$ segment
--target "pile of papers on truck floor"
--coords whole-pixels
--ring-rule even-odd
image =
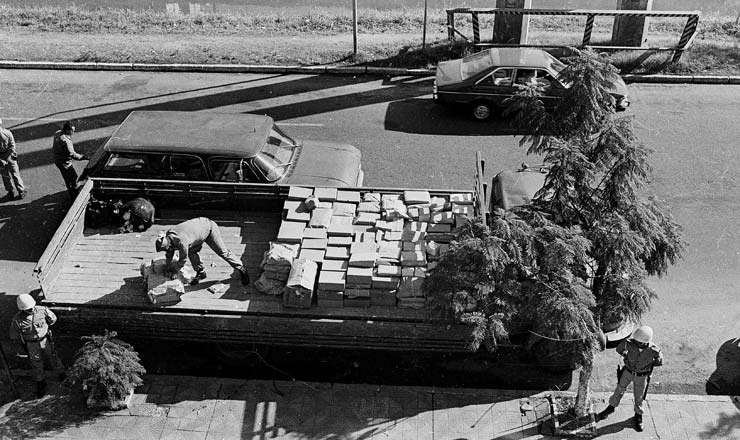
[[[318,307],[341,307],[396,306],[406,308],[419,308],[425,306],[426,300],[422,286],[427,273],[435,268],[436,262],[449,246],[454,230],[474,215],[472,193],[460,193],[435,196],[424,190],[369,192],[351,188],[323,188],[291,187],[284,208],[284,214],[277,241],[299,245],[298,258],[316,262],[319,268],[316,289]]]
[[[298,254],[299,245],[293,244],[274,242],[270,242],[270,248],[264,254],[261,266],[262,272],[255,284],[255,288],[259,291],[266,294],[278,296],[282,295],[284,286],[285,286],[290,274],[293,262]]]
[[[178,273],[178,278],[172,279],[164,273],[167,273],[166,261],[163,257],[142,263],[140,267],[140,271],[146,283],[146,293],[147,297],[152,304],[163,306],[175,304],[181,301],[181,295],[185,293],[184,287],[184,283],[189,283],[192,279],[195,273],[190,268],[186,266]]]

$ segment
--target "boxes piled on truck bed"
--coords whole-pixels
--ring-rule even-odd
[[[314,290],[314,286],[318,270],[317,264],[312,261],[298,258],[292,264],[288,280],[283,292],[283,305],[287,307],[310,308]]]
[[[308,187],[298,191],[290,190],[296,196],[286,202],[286,213],[292,214],[282,222],[290,224],[281,230],[290,243],[302,243],[298,253],[300,257],[315,262],[319,268],[317,296],[318,307],[397,307],[422,308],[427,304],[422,286],[426,275],[449,247],[455,228],[460,227],[474,214],[474,200],[471,193],[435,195],[423,190],[364,192],[358,190],[314,188],[310,195]],[[295,205],[298,195],[320,201],[310,205],[311,215],[307,216]]]
[[[140,271],[147,285],[147,297],[152,304],[163,306],[177,304],[181,299],[181,295],[185,293],[183,281],[188,281],[188,276],[191,281],[194,274],[186,273],[189,268],[183,273],[178,273],[177,279],[170,279],[165,273],[167,270],[165,258],[161,258],[142,263],[140,269]]]
[[[255,288],[259,291],[263,293],[276,296],[281,295],[286,282],[288,279],[293,261],[297,256],[299,248],[299,244],[294,244],[275,242],[270,242],[270,249],[264,253],[261,264],[262,272],[255,284]]]

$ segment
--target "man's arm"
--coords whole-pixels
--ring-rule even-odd
[[[187,245],[180,242],[177,247],[179,255],[178,266],[178,270],[183,268],[185,265],[187,260],[188,252],[188,247]]]
[[[66,145],[69,156],[73,158],[75,160],[82,160],[86,158],[87,157],[83,155],[76,152],[73,145],[72,141],[68,139],[64,139],[65,145]]]
[[[619,343],[615,350],[616,350],[616,352],[622,356],[625,356],[627,348],[626,345],[626,340],[623,340],[623,341]]]
[[[56,315],[48,308],[45,308],[45,319],[48,325],[52,326],[56,323],[57,319]]]
[[[653,348],[656,352],[653,359],[653,366],[662,366],[663,364],[663,357],[662,353],[659,348],[655,347]]]

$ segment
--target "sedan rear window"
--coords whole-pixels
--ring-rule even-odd
[[[253,159],[253,164],[259,171],[267,182],[273,182],[278,180],[283,177],[290,165],[297,145],[295,141],[283,133],[274,125],[265,144]]]
[[[462,79],[466,79],[494,65],[489,51],[483,51],[466,57],[462,59],[461,72]]]

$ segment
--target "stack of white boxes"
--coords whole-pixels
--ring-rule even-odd
[[[438,259],[447,249],[452,238],[452,231],[473,216],[473,200],[471,192],[434,197],[427,191],[411,190],[388,193],[361,192],[353,189],[291,187],[284,208],[284,218],[278,234],[278,242],[300,243],[299,257],[317,262],[320,268],[316,292],[318,307],[363,307],[374,306],[420,308],[427,303],[421,286],[427,273],[434,268]],[[306,199],[310,200],[311,210],[307,209]]]

